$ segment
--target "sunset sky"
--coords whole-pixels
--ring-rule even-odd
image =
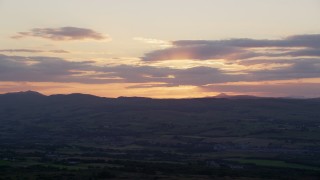
[[[47,94],[84,93],[107,97],[130,96],[140,96],[158,98],[181,98],[214,96],[220,93],[234,95],[243,94],[261,96],[285,97],[289,96],[302,97],[320,97],[320,0],[173,0],[24,0],[0,0],[0,93],[31,90]]]

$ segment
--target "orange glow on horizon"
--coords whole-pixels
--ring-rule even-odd
[[[211,91],[205,90],[206,87],[215,86],[248,86],[249,89],[250,86],[263,85],[295,85],[299,86],[300,83],[319,84],[320,78],[305,78],[307,79],[285,80],[272,81],[252,82],[234,82],[226,83],[210,84],[202,87],[192,86],[177,86],[167,87],[162,83],[123,83],[101,84],[92,84],[70,83],[37,82],[0,82],[0,94],[10,92],[29,91],[27,90],[37,91],[41,93],[46,95],[59,94],[66,94],[77,93],[90,94],[102,97],[110,97],[115,98],[120,96],[137,97],[164,98],[189,98],[208,97],[217,95],[224,92]],[[234,89],[234,92],[227,92],[227,94],[232,95],[243,95],[243,93],[237,93],[237,89]],[[265,95],[258,92],[255,93],[247,94],[248,95],[264,96]]]
[[[164,87],[160,87],[157,85],[163,85],[160,83],[156,84],[151,84],[151,86],[135,88],[134,86],[140,86],[145,84],[131,83],[126,83],[104,84],[91,84],[69,83],[62,83],[40,82],[0,82],[0,86],[5,88],[0,89],[0,93],[26,91],[30,90],[39,92],[46,95],[59,94],[64,94],[79,93],[95,95],[97,96],[114,98],[122,96],[126,96],[131,97],[135,96],[139,97],[162,98],[190,98],[212,96],[219,94],[218,92],[204,92],[199,88],[195,86],[186,86]],[[145,85],[150,85],[149,83]],[[156,87],[151,87],[153,85]]]

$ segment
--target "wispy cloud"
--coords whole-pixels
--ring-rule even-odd
[[[48,52],[53,53],[70,53],[69,51],[63,50],[44,50],[28,49],[0,49],[0,52],[15,53],[44,53]]]
[[[132,39],[138,41],[149,44],[157,45],[164,48],[171,47],[172,45],[173,44],[169,41],[162,40],[151,38],[137,37],[135,37]]]
[[[17,52],[28,53],[40,53],[45,52],[41,50],[29,49],[0,49],[0,52],[6,52],[13,53]]]
[[[25,32],[19,32],[11,38],[18,39],[28,37],[38,37],[51,40],[58,41],[63,41],[80,40],[84,40],[88,39],[95,40],[111,40],[111,38],[107,35],[100,33],[97,32],[91,29],[75,27],[62,27],[58,28],[35,28]]]
[[[63,50],[51,50],[47,52],[56,53],[71,53],[69,51]]]

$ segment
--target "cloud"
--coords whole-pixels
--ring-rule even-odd
[[[293,56],[297,57],[302,56],[315,56],[319,57],[320,41],[320,34],[308,34],[304,35],[300,35],[290,36],[283,39],[275,40],[271,40],[243,39],[212,40],[180,40],[172,42],[173,47],[153,51],[145,54],[141,59],[145,61],[153,61],[176,60],[182,60],[186,59],[201,60],[222,59],[229,60],[244,60],[252,58],[262,57]],[[273,48],[286,48],[290,51],[286,53],[279,53]],[[262,49],[266,52],[261,52]]]
[[[304,92],[316,95],[317,86],[320,82],[312,83],[306,83],[299,86],[298,83],[281,84],[262,85],[261,82],[270,81],[288,81],[311,78],[319,81],[320,77],[319,35],[298,35],[276,40],[235,39],[206,41],[204,40],[190,40],[176,41],[172,42],[173,46],[165,49],[160,49],[147,53],[141,58],[143,62],[138,62],[134,58],[134,63],[128,64],[110,63],[106,65],[92,61],[84,60],[80,62],[75,62],[60,58],[40,56],[33,56],[29,57],[19,56],[0,55],[0,81],[7,82],[49,82],[95,84],[126,83],[136,83],[131,88],[173,87],[184,86],[198,87],[202,88],[206,91],[220,91],[237,93],[253,93],[257,94],[261,93],[265,95],[269,93],[284,94],[287,89],[287,94],[298,95]],[[167,60],[181,60],[176,62],[181,64],[186,63],[185,59],[191,59],[197,61],[198,65],[183,69],[177,66],[165,67],[165,63],[171,63]],[[28,49],[2,49],[0,52],[15,52],[38,53],[46,52],[57,53],[65,53],[68,51],[60,50],[45,50],[47,51]],[[253,83],[257,83],[260,85],[230,85],[230,83],[242,83],[240,82]],[[166,61],[164,63],[160,62],[148,64],[151,61]],[[119,62],[117,58],[113,60]],[[200,62],[206,60],[212,61]]]
[[[56,41],[61,41],[82,40],[90,39],[95,40],[110,40],[111,38],[107,35],[102,34],[95,31],[91,29],[82,28],[74,27],[62,27],[58,28],[36,28],[29,30],[31,31],[23,32],[19,32],[11,38],[18,39],[26,37],[38,37]]]
[[[43,50],[29,49],[0,49],[0,52],[15,53],[43,53],[47,52],[54,53],[70,53],[69,51],[63,50],[51,50],[47,51]]]
[[[252,79],[257,81],[264,80],[282,80],[289,79],[310,78],[316,78],[320,77],[320,59],[316,60],[312,60],[314,61],[308,60],[302,60],[294,62],[289,66],[275,69],[271,70],[256,70],[249,73],[252,74]]]
[[[228,56],[243,55],[247,52],[238,48],[222,46],[208,46],[200,45],[198,46],[174,47],[161,50],[157,50],[146,54],[145,55],[142,59],[142,60],[147,61],[151,61],[172,60],[181,60],[192,59],[203,60],[216,59],[220,59],[224,58]]]
[[[220,70],[221,69],[208,67],[201,66],[203,67],[193,67],[193,68],[177,70],[173,75],[175,77],[174,79],[170,79],[167,81],[169,84],[180,85],[191,85],[200,86],[213,83],[231,82],[236,81],[241,78],[242,75],[235,75],[227,74],[228,72]]]
[[[69,51],[63,50],[51,50],[48,52],[55,53],[71,53]]]
[[[260,40],[255,39],[243,38],[237,39],[237,38],[225,40],[182,40],[174,41],[173,44],[177,46],[187,46],[208,45],[228,46],[237,47],[253,48],[268,47],[303,47],[316,48],[320,48],[320,34],[305,34],[303,35],[297,35],[289,36],[283,39],[277,40],[266,40],[268,39]]]
[[[287,64],[287,65],[299,63],[299,62],[306,63],[318,63],[320,60],[320,58],[300,58],[296,57],[292,58],[283,58],[279,57],[281,58],[265,59],[266,58],[259,59],[255,59],[243,61],[239,61],[238,64],[241,65],[247,66],[258,65],[262,65],[267,66],[271,64]]]
[[[212,82],[221,82],[225,78],[220,70],[207,67],[197,67],[184,70],[162,67],[124,65],[112,66],[97,66],[93,61],[71,62],[61,58],[45,57],[38,56],[34,57],[12,56],[0,55],[0,81],[19,81],[42,82],[69,82],[92,83],[103,83],[126,82],[134,83],[153,82],[157,82],[175,85],[183,85],[187,84],[200,85]]]
[[[253,69],[237,71],[233,70],[223,70],[218,68],[202,66],[194,67],[186,69],[180,69],[164,67],[127,65],[105,66],[100,66],[92,61],[73,62],[60,58],[36,56],[32,57],[12,56],[0,55],[0,81],[31,82],[76,82],[86,84],[130,83],[152,83],[164,85],[169,87],[173,86],[188,85],[201,87],[207,85],[212,84],[232,82],[255,82],[275,80],[288,80],[306,78],[320,78],[320,59],[308,59],[304,60],[298,59],[289,63],[287,65],[272,69]]]
[[[40,53],[45,52],[41,50],[27,49],[0,49],[0,52],[6,52],[13,53],[17,52],[28,53]]]
[[[77,82],[87,84],[99,84],[119,82],[153,82],[151,81],[159,82],[163,81],[175,70],[168,68],[160,68],[148,66],[130,66],[126,65],[112,66],[99,66],[92,61],[72,62],[61,58],[34,56],[35,57],[12,56],[0,55],[0,81],[11,81],[20,82],[24,81],[33,82]]]
[[[290,56],[294,57],[303,56],[309,56],[320,57],[320,48],[305,48],[307,49],[303,49],[292,51],[285,53],[281,54],[284,56]]]
[[[172,45],[172,43],[168,41],[162,40],[152,38],[136,37],[135,37],[132,39],[138,41],[143,42],[149,44],[159,45],[161,47],[171,47]]]
[[[67,82],[72,81],[77,82],[81,82],[81,77],[74,77],[72,76],[80,73],[72,71],[76,69],[79,70],[83,70],[90,69],[90,62],[70,62],[63,59],[50,57],[30,57],[14,56],[10,56],[0,55],[0,81],[15,81],[46,82]]]

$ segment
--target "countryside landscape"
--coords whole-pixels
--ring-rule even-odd
[[[2,179],[261,179],[318,179],[320,174],[320,99],[261,98],[250,96],[220,96],[208,98],[182,99],[156,99],[137,97],[104,98],[82,94],[56,95],[46,96],[36,92],[29,91],[0,95],[0,117],[1,121],[0,150],[0,175]]]

